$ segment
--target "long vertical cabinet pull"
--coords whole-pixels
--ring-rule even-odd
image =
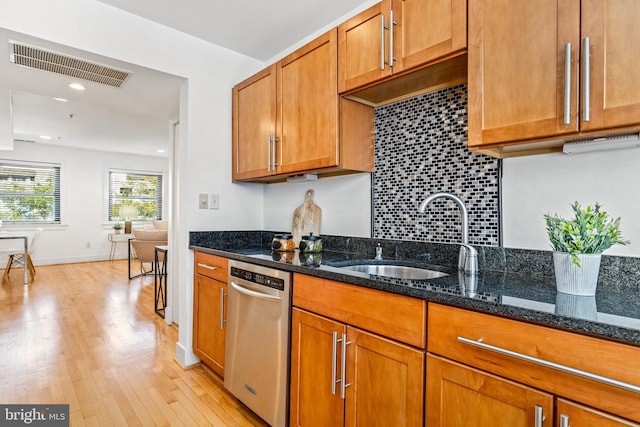
[[[276,145],[279,139],[277,137],[275,133],[273,133],[272,138],[272,153],[271,158],[272,156],[272,167],[273,171],[276,171],[278,164],[276,157],[276,153],[277,153],[276,149]]]
[[[220,329],[223,330],[224,328],[224,324],[226,323],[226,319],[224,319],[224,298],[229,295],[224,292],[224,288],[220,288]]]
[[[543,407],[539,405],[535,405],[535,427],[543,427],[543,423],[545,419],[543,411]]]
[[[342,363],[341,368],[341,398],[345,400],[346,392],[346,388],[352,384],[346,384],[346,349],[347,345],[351,344],[351,342],[347,340],[347,336],[344,332],[342,335],[342,350],[341,359]]]
[[[331,362],[332,366],[331,389],[331,394],[334,395],[336,394],[336,384],[342,380],[337,380],[337,343],[342,340],[338,340],[337,335],[338,335],[337,331],[333,331],[332,346],[332,360]]]
[[[380,67],[380,71],[385,69],[385,41],[384,32],[386,28],[385,25],[385,20],[384,15],[381,15],[381,26],[380,35],[381,41],[380,45],[381,49]]]
[[[271,154],[272,140],[273,134],[271,133],[269,133],[268,137],[267,148],[268,160],[267,158],[268,164],[268,171],[271,171],[271,162],[272,164],[271,158]]]
[[[584,55],[583,64],[583,122],[590,122],[590,53],[590,37],[585,37],[583,41],[583,57]]]
[[[561,414],[560,417],[560,422],[559,427],[570,427],[569,422],[569,416],[564,414]]]
[[[389,66],[393,68],[394,62],[394,25],[396,25],[396,22],[394,20],[394,14],[392,9],[389,14],[389,29],[390,33],[389,38]]]
[[[564,102],[564,124],[569,125],[571,121],[571,61],[572,45],[570,42],[565,45],[565,79]]]

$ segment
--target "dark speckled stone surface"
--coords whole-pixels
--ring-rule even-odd
[[[551,251],[539,251],[477,246],[481,273],[473,284],[457,271],[458,245],[333,236],[322,236],[324,251],[309,258],[297,252],[285,255],[271,252],[270,245],[274,231],[214,231],[212,232],[190,232],[190,248],[257,264],[373,288],[473,310],[544,325],[640,346],[640,258],[603,256],[596,297],[580,297],[556,292]],[[422,281],[390,278],[343,270],[341,266],[360,263],[364,260],[373,260],[377,243],[383,247],[383,262],[426,267],[450,273],[447,277]]]

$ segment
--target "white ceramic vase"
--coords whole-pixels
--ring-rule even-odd
[[[591,296],[595,295],[598,278],[601,259],[601,254],[579,254],[580,268],[573,265],[570,254],[563,252],[553,252],[553,257],[557,290],[566,294],[575,295]]]

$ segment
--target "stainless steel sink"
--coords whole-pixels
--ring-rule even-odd
[[[368,274],[389,277],[414,280],[426,280],[449,276],[449,274],[444,272],[422,268],[399,265],[385,264],[359,264],[340,267],[342,269],[360,272]]]

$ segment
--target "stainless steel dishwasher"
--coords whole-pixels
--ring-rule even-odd
[[[291,273],[229,259],[226,344],[225,359],[224,387],[273,427],[283,427],[287,424],[288,404],[289,356],[291,295]]]

